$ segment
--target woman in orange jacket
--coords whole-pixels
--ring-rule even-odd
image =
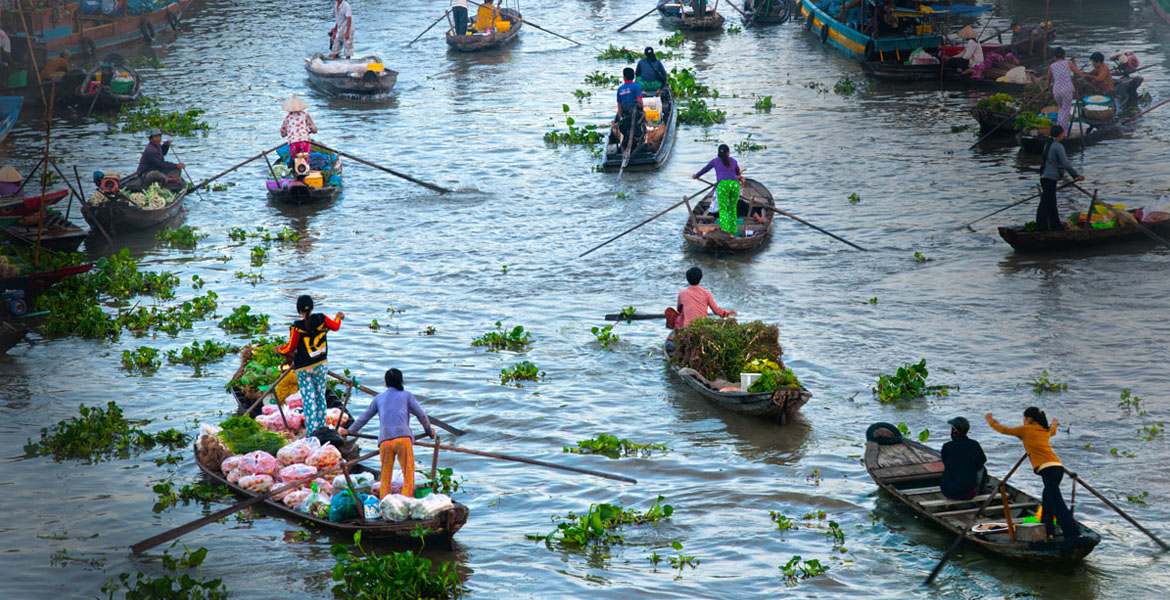
[[[1058,421],[1054,419],[1050,425],[1044,412],[1036,407],[1029,407],[1024,411],[1023,426],[1010,428],[997,423],[990,412],[986,414],[986,420],[991,427],[1002,434],[1015,436],[1021,439],[1029,457],[1034,472],[1040,475],[1044,485],[1042,496],[1042,515],[1048,538],[1054,538],[1055,528],[1052,521],[1054,517],[1060,526],[1065,542],[1081,540],[1079,527],[1064,501],[1059,486],[1064,474],[1064,469],[1060,460],[1052,450],[1049,439],[1056,434]]]

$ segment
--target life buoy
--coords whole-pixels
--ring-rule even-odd
[[[140,31],[144,40],[148,43],[154,42],[156,35],[154,27],[150,22],[150,21],[144,18],[140,23]]]
[[[878,58],[876,50],[875,43],[873,40],[868,40],[866,44],[864,51],[864,56],[867,61],[871,61]]]
[[[823,44],[827,43],[829,36],[829,27],[827,23],[822,25],[820,35],[821,43]]]
[[[102,191],[108,193],[116,193],[119,188],[119,180],[114,178],[103,178],[101,181],[99,186]]]
[[[95,43],[90,37],[83,37],[81,41],[81,51],[87,62],[92,62],[96,60],[96,56],[97,48]]]
[[[177,31],[179,27],[180,23],[180,19],[178,15],[173,12],[167,11],[167,22],[171,29]]]

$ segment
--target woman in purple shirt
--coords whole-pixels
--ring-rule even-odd
[[[349,428],[337,428],[341,436],[355,434],[377,414],[380,421],[378,441],[382,468],[380,497],[390,494],[394,463],[396,458],[403,472],[404,484],[402,490],[403,495],[414,497],[414,469],[413,434],[410,428],[409,415],[413,414],[423,427],[428,437],[434,437],[434,433],[426,414],[411,393],[404,390],[402,372],[395,368],[387,370],[384,377],[387,390],[376,396],[367,409]]]
[[[721,144],[718,148],[718,156],[706,164],[702,169],[691,177],[697,179],[711,169],[715,169],[716,177],[715,195],[719,204],[712,202],[709,209],[711,213],[718,213],[718,219],[720,228],[734,238],[738,227],[738,219],[737,208],[743,180],[742,171],[736,160],[730,157],[730,148],[725,144]]]

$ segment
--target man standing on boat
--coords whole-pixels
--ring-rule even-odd
[[[466,35],[469,21],[468,16],[468,0],[451,0],[451,13],[454,25],[454,30],[456,35],[462,36]]]
[[[353,52],[353,30],[352,9],[347,0],[338,0],[334,7],[335,27],[330,31],[331,41],[331,58],[338,58],[343,52],[346,59],[352,58]]]
[[[142,188],[145,189],[155,182],[165,187],[168,182],[173,183],[181,181],[181,170],[185,167],[185,163],[170,163],[164,158],[170,147],[170,141],[162,142],[162,130],[154,129],[148,135],[148,144],[142,153],[136,173]]]
[[[633,68],[626,67],[623,71],[624,82],[617,90],[617,103],[618,113],[616,121],[618,128],[616,141],[623,154],[627,148],[636,149],[640,146],[640,139],[644,137],[644,117],[642,109],[643,103],[643,91],[640,85],[634,82],[635,72]],[[630,140],[625,139],[627,135],[632,136]]]
[[[1065,136],[1063,128],[1059,125],[1053,125],[1050,130],[1050,138],[1044,147],[1041,177],[1040,181],[1042,191],[1041,198],[1036,217],[1036,231],[1052,231],[1064,229],[1056,203],[1056,185],[1066,171],[1071,176],[1077,181],[1082,181],[1086,178],[1077,172],[1069,160],[1062,142]]]

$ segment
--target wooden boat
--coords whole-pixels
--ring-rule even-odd
[[[19,113],[24,101],[23,96],[0,96],[0,143],[4,140],[14,127],[18,119]]]
[[[1170,0],[1150,0],[1151,6],[1156,14],[1168,25],[1170,25]]]
[[[756,180],[747,178],[741,189],[740,201],[747,203],[749,212],[742,227],[733,239],[720,229],[716,218],[707,213],[712,202],[717,202],[714,195],[714,189],[696,203],[683,228],[683,237],[690,246],[700,249],[717,252],[739,252],[754,249],[762,245],[769,237],[771,233],[775,214],[773,197],[764,185]],[[752,219],[752,211],[758,211],[764,222],[758,223]]]
[[[412,533],[420,526],[428,531],[425,539],[428,544],[432,542],[449,543],[452,536],[466,524],[469,514],[468,507],[459,503],[429,519],[418,519],[399,522],[391,522],[379,519],[363,523],[356,519],[343,522],[333,522],[298,511],[272,499],[265,499],[262,505],[299,523],[309,523],[323,530],[352,537],[354,533],[360,532],[363,538],[390,539],[402,542],[410,542],[414,539]],[[219,469],[219,465],[207,465],[201,462],[196,454],[196,463],[204,474],[215,481],[228,487],[237,494],[246,497],[254,497],[258,494],[229,482]],[[380,471],[358,464],[350,474],[368,472],[377,480],[380,476]]]
[[[43,228],[34,223],[30,224],[15,223],[6,227],[2,230],[3,235],[13,243],[32,246],[38,243],[44,248],[59,252],[74,252],[89,234],[66,219],[62,214],[56,211],[46,211]]]
[[[744,0],[743,9],[747,21],[759,25],[783,24],[790,18],[792,10],[790,0]]]
[[[453,28],[448,30],[446,37],[446,43],[450,48],[463,52],[474,52],[502,47],[510,43],[518,37],[523,25],[522,17],[519,11],[511,8],[501,8],[498,14],[500,19],[510,22],[509,30],[503,32],[495,31],[488,33],[472,33],[470,26],[468,29],[469,35],[458,36]]]
[[[884,444],[874,441],[867,441],[864,461],[867,471],[879,487],[904,504],[921,518],[957,536],[964,532],[964,528],[989,495],[980,494],[967,501],[946,499],[939,489],[943,468],[940,453],[918,442],[902,439],[896,442]],[[994,499],[977,521],[974,530],[986,530],[986,533],[969,533],[966,539],[986,550],[1012,559],[1051,563],[1070,563],[1078,561],[1091,552],[1101,539],[1100,535],[1081,522],[1080,527],[1084,540],[1080,543],[1064,543],[1062,536],[1050,541],[1012,540],[1006,525],[1005,511],[1009,511],[1013,525],[1018,525],[1024,517],[1032,515],[1040,505],[1040,500],[1009,484],[1005,486],[1007,507],[997,491]],[[997,490],[1001,481],[987,475],[982,490]]]
[[[915,49],[922,48],[930,50],[939,48],[942,43],[942,37],[934,34],[922,35],[909,35],[901,33],[873,36],[861,32],[839,21],[817,6],[813,0],[800,0],[800,15],[804,20],[805,29],[817,35],[823,44],[838,50],[857,60],[869,62],[903,62]]]
[[[677,105],[668,86],[660,89],[657,97],[661,100],[662,108],[660,109],[662,134],[657,143],[648,141],[639,148],[631,149],[629,160],[626,169],[640,170],[645,169],[655,169],[659,167],[669,158],[675,141],[677,130]],[[620,170],[623,159],[625,149],[616,143],[608,143],[603,168],[607,171]]]
[[[978,122],[980,126],[980,133],[988,133],[994,129],[996,134],[1001,135],[1010,135],[1014,133],[1014,120],[1017,114],[1006,112],[996,111],[986,108],[975,106],[970,111],[972,115]]]
[[[321,169],[321,185],[315,186],[306,184],[302,175],[292,179],[283,178],[278,181],[267,180],[268,199],[273,203],[288,205],[315,205],[329,203],[335,200],[341,192],[342,187],[340,182],[342,167],[340,156],[312,143],[310,147],[313,154],[322,154],[332,161],[328,169]],[[288,149],[287,145],[277,151],[283,157],[287,157]],[[334,174],[338,177],[338,183],[329,183]],[[295,167],[290,159],[285,158],[289,167]],[[315,160],[310,156],[311,163]],[[322,166],[327,163],[317,163]]]
[[[0,319],[0,354],[6,353],[10,349],[16,345],[26,337],[29,329],[12,323],[6,319]]]
[[[26,10],[27,27],[32,31],[33,47],[38,64],[44,64],[48,58],[66,50],[71,55],[84,56],[87,62],[96,62],[101,52],[119,46],[141,43],[149,44],[166,31],[177,32],[183,13],[194,0],[169,0],[148,5],[141,2],[120,2],[107,4],[112,9],[138,6],[141,14],[131,14],[131,10],[108,14],[101,13],[102,3],[96,4],[98,11],[92,11],[93,3],[63,2],[56,10]]]
[[[372,95],[388,93],[396,82],[398,72],[384,68],[382,59],[375,55],[352,59],[330,58],[318,53],[309,58],[305,58],[305,69],[312,84],[326,93],[344,95]]]
[[[31,304],[35,297],[55,284],[72,276],[87,272],[93,268],[93,262],[55,270],[28,273],[11,277],[0,278],[0,290],[20,290],[24,292],[25,302]]]
[[[687,367],[677,368],[671,365],[672,370],[690,387],[715,404],[736,413],[762,418],[783,424],[812,398],[811,392],[799,387],[784,387],[771,392],[753,393],[741,391],[735,392],[723,392],[713,387],[713,383],[695,370]],[[663,347],[668,360],[671,354],[669,342]]]
[[[1117,222],[1113,227],[1100,229],[1096,228],[1079,227],[1057,231],[1029,231],[1024,227],[1001,227],[997,230],[1002,239],[1010,245],[1016,252],[1029,253],[1057,252],[1102,245],[1150,240],[1138,228],[1127,222]],[[1170,221],[1149,223],[1141,223],[1146,229],[1162,237],[1170,236]]]
[[[693,12],[685,12],[682,4],[659,4],[657,10],[662,20],[670,26],[680,29],[696,31],[709,31],[722,29],[725,18],[717,12],[713,10],[708,11],[703,18],[695,17]]]
[[[113,194],[103,192],[106,198],[102,204],[95,206],[87,200],[86,209],[82,211],[83,217],[91,227],[96,229],[98,223],[111,236],[158,227],[168,222],[180,214],[186,197],[188,193],[185,187],[179,187],[173,200],[163,207],[156,209],[149,209],[135,205],[120,191]]]
[[[91,107],[102,110],[117,109],[142,97],[141,76],[137,71],[125,63],[124,57],[115,53],[108,55],[88,72],[74,95],[74,104],[87,110]]]
[[[0,227],[5,227],[24,217],[39,213],[42,203],[47,207],[55,204],[68,195],[68,190],[61,190],[40,196],[0,198]]]

